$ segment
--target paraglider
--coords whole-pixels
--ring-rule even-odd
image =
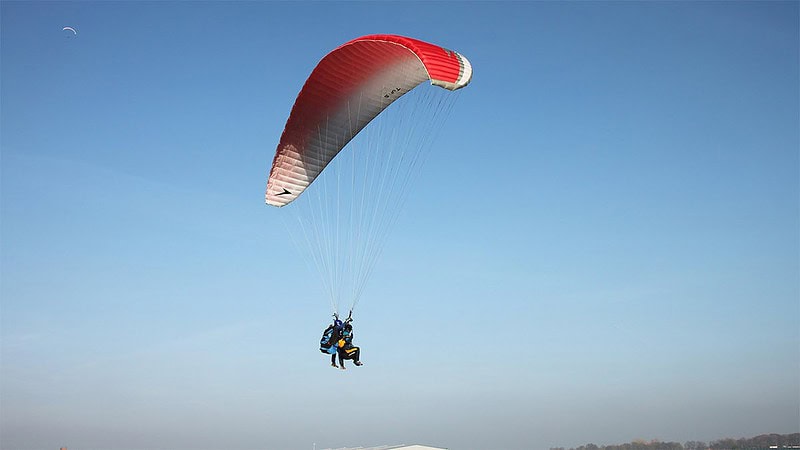
[[[340,304],[344,302],[349,311],[348,322],[382,250],[389,230],[395,221],[436,133],[440,130],[457,97],[453,92],[468,85],[472,76],[472,65],[461,54],[427,42],[403,36],[382,34],[359,37],[339,46],[322,58],[303,85],[292,108],[275,152],[268,179],[265,197],[267,205],[281,207],[281,215],[297,245],[305,248],[307,260],[319,273],[330,300],[334,318],[338,320]],[[323,337],[322,351],[336,356],[329,338],[340,330],[332,325]],[[358,361],[358,348],[347,342],[346,346],[352,353],[351,359]]]
[[[284,206],[298,197],[353,137],[373,119],[393,102],[426,80],[430,80],[431,84],[453,91],[465,86],[471,81],[472,69],[467,59],[455,52],[419,40],[393,35],[370,35],[355,39],[334,50],[321,60],[306,82],[297,98],[279,143],[269,177],[265,201],[272,206]]]
[[[72,33],[72,36],[76,36],[77,35],[77,31],[72,27],[70,26],[66,26],[62,28],[62,31],[68,31]]]

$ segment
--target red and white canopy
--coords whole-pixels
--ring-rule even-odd
[[[472,69],[468,60],[458,53],[423,41],[396,35],[368,35],[347,42],[326,55],[312,72],[297,97],[278,145],[267,184],[266,203],[275,206],[284,206],[298,197],[352,138],[391,103],[426,80],[430,80],[431,84],[450,90],[458,90],[471,81]]]

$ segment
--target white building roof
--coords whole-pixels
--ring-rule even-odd
[[[426,446],[422,445],[400,445],[387,445],[372,447],[348,447],[333,449],[324,449],[327,450],[449,450],[444,448]]]

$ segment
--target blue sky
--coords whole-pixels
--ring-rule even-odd
[[[358,2],[4,2],[0,4],[2,230],[0,444],[5,449],[285,449],[415,443],[458,449],[536,449],[625,442],[638,438],[682,441],[796,432],[800,421],[800,216],[799,8],[797,2],[514,2],[435,3]],[[303,81],[323,54],[349,39],[371,33],[404,34],[452,48],[469,58],[475,70],[419,179],[435,187],[436,195],[406,204],[361,302],[355,324],[365,367],[333,371],[315,346],[329,315],[328,301],[286,235],[278,210],[262,204],[267,172],[287,115]],[[74,26],[79,35],[67,37],[63,26]]]

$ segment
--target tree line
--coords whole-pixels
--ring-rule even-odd
[[[677,442],[664,442],[657,440],[648,441],[640,440],[635,440],[629,443],[599,446],[591,443],[574,448],[568,450],[755,450],[775,448],[784,449],[800,449],[800,432],[792,434],[765,434],[750,438],[742,438],[738,439],[726,438],[709,442],[695,441],[689,441],[682,444]],[[562,446],[549,450],[566,450]]]

